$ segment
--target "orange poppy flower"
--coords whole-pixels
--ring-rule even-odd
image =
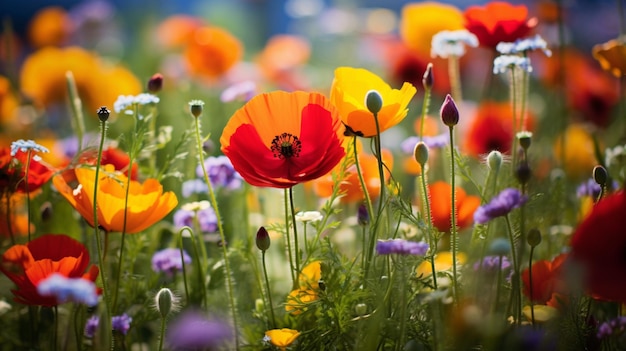
[[[121,232],[124,228],[124,215],[126,211],[126,233],[139,233],[165,217],[178,203],[176,196],[173,192],[163,192],[163,186],[155,179],[147,179],[143,184],[131,180],[127,205],[125,199],[128,180],[126,176],[116,171],[112,165],[106,165],[100,170],[98,187],[99,192],[97,197],[98,205],[98,224],[108,232]],[[93,204],[95,169],[90,167],[82,167],[69,170],[53,178],[53,184],[58,190],[82,216],[89,224],[93,227]],[[77,186],[73,189],[68,183],[77,181]]]
[[[195,31],[207,24],[203,19],[197,17],[186,15],[173,15],[168,17],[162,22],[158,26],[156,30],[156,39],[166,48],[175,48],[182,47],[193,40]]]
[[[370,198],[375,198],[379,195],[381,186],[377,160],[374,155],[359,151],[358,156],[359,164],[366,187]],[[348,168],[345,173],[345,177],[339,183],[339,192],[345,194],[339,199],[343,203],[352,203],[364,201],[365,196],[357,172],[356,165],[352,164]],[[333,187],[336,185],[333,179],[333,173],[340,171],[336,168],[334,171],[318,179],[313,182],[313,188],[318,197],[330,197],[333,191]],[[393,169],[393,155],[389,150],[383,149],[382,151],[383,161],[389,169]],[[385,168],[385,182],[389,181],[390,175],[389,171]]]
[[[303,77],[298,77],[295,71],[298,67],[305,64],[309,59],[311,52],[311,45],[305,38],[293,35],[277,35],[270,38],[265,47],[256,60],[259,67],[264,76],[270,81],[283,86],[301,88]]]
[[[413,51],[426,57],[430,56],[432,37],[439,32],[445,30],[456,30],[463,29],[463,13],[455,6],[433,1],[426,1],[424,2],[406,4],[402,9],[399,29],[400,35],[405,44]]]
[[[0,76],[0,123],[5,123],[9,121],[14,115],[14,113],[19,104],[18,99],[12,89],[10,81],[4,76]]]
[[[28,35],[31,45],[36,48],[47,46],[60,46],[67,40],[71,32],[71,28],[72,24],[69,16],[63,8],[56,6],[52,6],[44,8],[37,12],[29,24]]]
[[[592,55],[600,64],[603,69],[612,73],[616,77],[620,77],[626,74],[626,46],[622,40],[617,40],[613,39],[603,44],[595,45],[592,50]]]
[[[478,37],[480,45],[485,47],[494,48],[501,42],[514,42],[518,39],[528,36],[531,31],[537,24],[537,18],[527,19],[528,13],[528,8],[524,5],[513,5],[507,2],[493,1],[483,6],[469,6],[465,11],[463,15],[465,19],[465,28]]]
[[[317,292],[315,290],[303,288],[299,288],[290,292],[287,298],[287,301],[285,305],[285,311],[293,315],[298,315],[307,310],[307,305],[317,300],[318,298]]]
[[[430,207],[433,226],[441,232],[450,232],[451,226],[451,185],[443,181],[437,181],[429,185]],[[461,187],[456,187],[456,193],[455,197],[456,203],[456,224],[459,229],[463,229],[472,225],[474,212],[480,205],[481,201],[478,196],[468,195]]]
[[[231,117],[220,138],[222,152],[230,159],[235,169],[250,184],[263,187],[288,188],[299,183],[319,178],[330,171],[346,155],[342,146],[343,130],[337,110],[322,94],[316,93],[297,92],[291,93],[277,91],[259,95],[249,101]]]
[[[376,136],[377,131],[375,121],[372,114],[365,105],[366,94],[371,90],[377,91],[382,99],[382,107],[378,114],[378,122],[381,133],[401,122],[409,112],[407,107],[417,90],[412,84],[404,82],[401,89],[392,89],[386,82],[376,75],[362,68],[340,67],[335,70],[335,76],[331,88],[331,94],[330,99],[338,109],[343,123],[359,136],[368,137]]]
[[[32,193],[40,188],[52,177],[54,170],[44,163],[33,156],[28,164],[28,153],[18,150],[15,156],[11,156],[11,151],[10,147],[0,148],[0,170],[4,176],[0,183],[0,189],[3,193],[4,191],[13,192],[15,191]],[[28,177],[26,180],[26,166],[29,165],[28,172]]]
[[[37,291],[37,284],[51,275],[57,273],[69,278],[83,278],[95,282],[99,272],[98,266],[92,265],[85,274],[85,270],[89,267],[90,257],[87,248],[81,243],[66,235],[58,235],[46,234],[35,239],[24,245],[14,245],[3,254],[0,269],[5,275],[18,286],[12,291],[17,302],[28,305],[53,306],[59,305],[56,297],[40,295]]]
[[[269,338],[269,342],[273,345],[284,351],[289,346],[295,341],[300,334],[301,333],[296,330],[285,328],[277,329],[269,330],[265,332],[266,337]]]
[[[532,302],[543,304],[553,307],[559,307],[559,301],[563,299],[565,295],[564,284],[562,275],[563,271],[563,265],[568,255],[562,253],[551,261],[547,260],[540,260],[535,262],[532,266]],[[531,299],[530,279],[529,268],[526,268],[521,275],[524,286],[523,291],[524,295]]]
[[[75,79],[78,92],[84,103],[91,111],[95,111],[101,106],[112,106],[119,95],[134,95],[141,92],[142,86],[138,79],[124,67],[106,65],[95,55],[79,47],[58,48],[54,47],[47,47],[36,51],[25,59],[20,75],[20,85],[24,93],[32,99],[38,105],[45,107],[55,104],[65,104],[67,95],[66,72],[71,71]]]
[[[194,33],[193,39],[185,48],[184,55],[188,68],[191,74],[196,74],[214,79],[220,77],[241,60],[243,53],[243,46],[241,42],[229,32],[221,28],[212,26],[198,28]]]

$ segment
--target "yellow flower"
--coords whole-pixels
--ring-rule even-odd
[[[614,39],[602,44],[595,45],[592,50],[592,55],[600,64],[603,69],[612,73],[616,77],[620,77],[626,74],[626,46],[623,41]]]
[[[285,307],[285,311],[293,315],[298,315],[305,311],[307,304],[317,300],[318,296],[315,290],[307,289],[300,288],[292,291],[289,293]]]
[[[0,122],[4,123],[9,121],[14,115],[15,110],[19,104],[17,97],[13,91],[10,81],[4,76],[0,76]]]
[[[594,152],[594,142],[592,137],[585,127],[580,124],[570,124],[565,131],[565,155],[562,154],[562,147],[561,136],[557,138],[554,144],[554,155],[555,159],[564,161],[563,167],[567,175],[575,179],[583,179],[588,177],[592,174],[593,168],[598,164]]]
[[[268,338],[270,343],[275,346],[281,348],[279,349],[284,350],[294,342],[301,333],[296,330],[285,328],[280,329],[275,329],[269,330],[265,332],[265,336]]]
[[[439,252],[435,257],[435,270],[438,272],[452,270],[452,252],[448,251],[443,252]],[[418,277],[427,277],[432,275],[432,269],[430,260],[425,260],[416,268],[416,273]],[[457,255],[457,267],[465,263],[466,261],[466,254],[458,252]]]
[[[47,7],[37,12],[29,24],[28,33],[31,45],[34,47],[39,48],[50,45],[55,46],[59,46],[65,43],[71,31],[72,24],[69,16],[63,8],[56,6],[50,6],[52,7]]]
[[[321,265],[320,261],[314,261],[305,266],[302,270],[299,276],[299,283],[301,287],[306,288],[317,287],[318,283],[321,278]]]
[[[425,2],[406,4],[402,10],[399,31],[402,39],[407,46],[415,52],[430,57],[432,37],[439,32],[445,30],[457,30],[464,29],[464,19],[463,14],[456,6],[430,1]]]
[[[534,321],[541,323],[546,322],[553,319],[558,316],[558,309],[547,305],[534,305],[534,310],[535,311],[531,311],[531,306],[525,305],[522,310],[523,315],[530,321],[532,320],[533,312],[534,312]]]
[[[382,108],[378,113],[378,120],[381,133],[387,129],[401,122],[406,116],[408,111],[407,107],[417,90],[412,84],[404,82],[400,90],[393,89],[382,79],[376,75],[362,68],[340,67],[335,70],[335,76],[331,88],[330,100],[338,109],[343,123],[359,136],[371,137],[376,135],[376,125],[372,114],[366,107],[365,99],[368,92],[373,89],[381,95],[383,104]]]
[[[115,171],[113,165],[107,165],[100,170],[99,177],[97,202],[98,214],[98,225],[102,227],[108,232],[121,232],[124,228],[124,215],[126,211],[126,233],[137,233],[142,231],[164,218],[178,203],[176,196],[173,192],[163,193],[163,186],[155,179],[147,179],[143,184],[131,180],[127,204],[125,200],[128,178],[123,174]],[[95,168],[82,167],[70,170],[53,178],[53,183],[56,188],[85,219],[93,227],[93,199],[95,184]],[[74,188],[67,184],[76,180],[78,185]]]

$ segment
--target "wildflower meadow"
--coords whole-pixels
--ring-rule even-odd
[[[623,1],[373,1],[211,1],[167,2],[86,0],[20,10],[26,3],[1,10],[0,46],[0,350],[434,350],[626,350],[626,102],[626,25]]]

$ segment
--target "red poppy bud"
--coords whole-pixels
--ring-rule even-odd
[[[440,111],[440,115],[443,122],[446,126],[451,127],[455,126],[459,121],[459,112],[455,103],[453,99],[448,93],[441,107]]]

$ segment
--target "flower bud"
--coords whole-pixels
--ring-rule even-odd
[[[194,117],[199,118],[203,111],[204,102],[200,100],[193,100],[189,102],[190,110],[191,113]]]
[[[368,224],[370,220],[369,215],[367,208],[364,203],[358,206],[357,214],[357,218],[358,224],[364,226]]]
[[[167,288],[163,288],[155,295],[155,303],[156,307],[162,318],[166,318],[172,310],[176,302],[176,299],[171,290]]]
[[[423,86],[425,90],[431,90],[434,84],[434,78],[432,70],[433,66],[433,64],[432,63],[428,63],[426,70],[424,73],[422,81]]]
[[[493,150],[488,154],[487,159],[487,164],[492,171],[498,172],[500,169],[502,162],[503,158],[501,152],[496,150]]]
[[[511,246],[509,240],[502,238],[496,238],[491,244],[490,248],[490,252],[495,255],[501,256],[505,256],[506,255],[510,252],[511,248]]]
[[[451,127],[455,126],[459,121],[459,112],[455,103],[453,99],[450,94],[447,94],[445,99],[441,107],[440,112],[440,116],[443,122],[446,126]]]
[[[538,229],[534,228],[528,232],[527,237],[527,242],[531,247],[535,247],[540,244],[542,240],[540,231]]]
[[[256,237],[256,245],[258,249],[262,251],[266,251],[270,246],[270,238],[268,233],[266,229],[262,226],[261,226],[257,232]]]
[[[51,202],[47,201],[41,205],[40,210],[41,217],[42,221],[47,221],[51,219],[52,218],[53,210]]]
[[[355,307],[355,311],[358,316],[362,316],[366,314],[367,312],[367,305],[363,303],[357,303]]]
[[[318,282],[318,286],[321,291],[325,291],[326,289],[326,285],[324,281],[320,279]]]
[[[106,106],[102,106],[97,112],[98,118],[103,122],[107,121],[110,115],[110,110],[108,110]]]
[[[413,156],[419,165],[423,167],[421,168],[423,169],[428,160],[429,156],[429,148],[422,140],[415,145]]]
[[[153,94],[157,93],[162,90],[163,80],[163,75],[159,73],[155,73],[149,80],[147,86],[148,91]]]
[[[371,113],[376,114],[382,109],[383,103],[382,97],[379,92],[375,90],[371,90],[366,93],[365,102],[365,104],[368,109]]]
[[[528,150],[531,144],[532,134],[533,133],[526,131],[521,132],[517,133],[517,137],[519,141],[520,146],[522,147],[524,151]]]
[[[527,184],[530,179],[532,175],[532,172],[528,164],[527,160],[523,159],[519,162],[519,163],[516,169],[515,174],[516,178],[520,184]]]
[[[597,184],[598,184],[602,186],[606,186],[608,179],[608,172],[603,166],[599,165],[594,167],[593,172],[593,178]]]

